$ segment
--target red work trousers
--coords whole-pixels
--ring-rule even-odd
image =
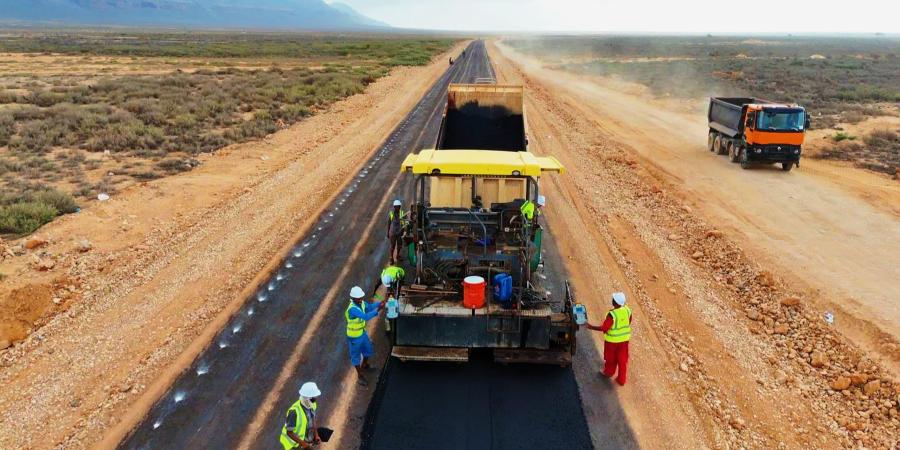
[[[613,377],[618,369],[618,375],[616,380],[619,385],[625,385],[627,374],[627,366],[629,354],[628,341],[619,343],[604,342],[604,366],[603,375],[610,378]]]

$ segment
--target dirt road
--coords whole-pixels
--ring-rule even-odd
[[[690,189],[704,174],[687,162],[693,154],[666,153],[678,134],[659,127],[675,119],[635,115],[617,116],[615,100],[598,100],[594,91],[566,81],[567,75],[546,70],[501,46],[491,48],[499,80],[524,83],[532,151],[554,153],[571,171],[543,188],[549,199],[547,218],[554,233],[571,237],[559,243],[574,285],[595,317],[607,308],[606,292],[622,289],[633,299],[637,326],[632,345],[632,376],[626,389],[617,390],[617,396],[640,445],[649,448],[746,447],[750,448],[896,446],[898,433],[896,377],[820,317],[822,312],[813,295],[781,273],[774,258],[758,258],[739,227],[717,217],[717,210],[726,209],[723,190],[704,202]],[[602,419],[602,401],[593,401],[592,393],[601,391],[591,373],[575,365],[589,426]],[[656,151],[677,167],[693,167],[678,175],[660,170],[657,159],[642,156]],[[866,212],[877,219],[883,213],[849,194],[837,192],[844,201],[863,204]],[[700,149],[696,152],[722,166],[744,177],[749,175]],[[765,178],[769,184],[785,189],[782,182],[768,180],[779,174],[764,170],[748,173]],[[889,245],[897,237],[883,230],[873,230]],[[894,273],[891,265],[874,268],[887,277]],[[816,210],[816,205],[800,205],[800,211]],[[764,224],[751,226],[759,234]]]
[[[785,175],[774,167],[762,166],[746,172],[705,150],[707,129],[705,115],[644,95],[626,92],[608,82],[543,68],[540,63],[502,46],[504,53],[561,97],[570,100],[578,99],[577,110],[603,131],[634,150],[644,163],[680,187],[686,202],[714,219],[719,227],[740,236],[742,244],[759,260],[771,264],[775,272],[804,293],[805,299],[837,313],[836,327],[884,356],[895,372],[900,374],[900,347],[895,346],[900,334],[900,310],[895,304],[900,295],[900,284],[887,280],[900,280],[900,209],[900,185],[887,177],[806,158],[801,163],[801,170]],[[863,196],[876,196],[874,203]]]

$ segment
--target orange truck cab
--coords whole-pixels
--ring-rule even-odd
[[[731,162],[740,162],[742,168],[747,169],[755,162],[780,163],[783,170],[788,172],[794,166],[799,164],[805,131],[809,126],[809,119],[804,108],[796,104],[783,104],[755,98],[739,98],[711,97],[708,112],[709,128],[708,149],[719,154],[727,154]]]

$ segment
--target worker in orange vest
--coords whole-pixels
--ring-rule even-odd
[[[587,329],[603,332],[605,336],[604,351],[604,368],[601,373],[608,378],[612,378],[618,370],[617,384],[624,386],[626,382],[629,353],[629,343],[632,331],[631,325],[632,319],[632,311],[626,304],[625,293],[617,292],[612,295],[612,308],[608,313],[602,325],[598,326],[586,324]]]

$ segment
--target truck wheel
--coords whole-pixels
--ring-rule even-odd
[[[721,136],[717,135],[714,140],[713,147],[714,145],[714,150],[716,154],[722,154],[722,141]]]
[[[783,162],[782,164],[781,162],[781,167],[782,171],[788,172],[792,169],[794,164],[791,162]]]
[[[712,153],[715,149],[714,144],[715,146],[715,140],[718,134],[714,131],[710,131],[708,137],[708,150]]]
[[[735,163],[739,161],[739,155],[740,147],[733,142],[734,141],[729,141],[727,145],[728,155],[730,162]]]
[[[740,157],[739,159],[741,168],[745,170],[750,168],[751,167],[751,163],[749,159],[748,152],[749,151],[745,148],[741,148],[740,153]]]

